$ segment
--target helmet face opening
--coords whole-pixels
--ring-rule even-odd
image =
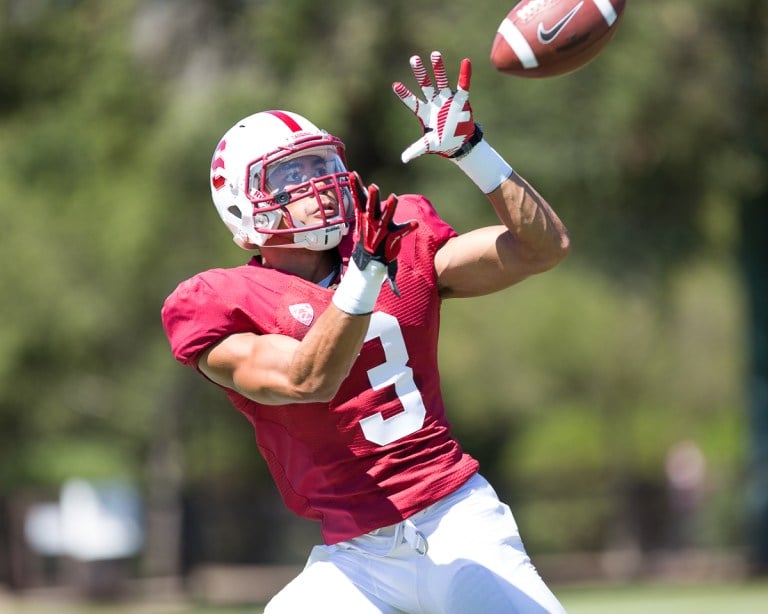
[[[351,175],[347,170],[339,153],[339,146],[333,137],[323,137],[331,143],[318,145],[315,137],[271,153],[251,163],[247,171],[249,182],[248,198],[254,204],[254,221],[260,232],[269,235],[284,235],[308,232],[351,222],[353,215],[352,195],[354,191]],[[292,218],[287,206],[296,201],[309,197],[315,198],[320,219],[314,223],[304,224]],[[279,209],[285,222],[284,227],[269,227],[259,224],[260,216]]]

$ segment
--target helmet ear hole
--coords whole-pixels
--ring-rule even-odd
[[[235,205],[233,205],[227,208],[228,212],[241,219],[242,219],[242,213],[240,209],[240,208]]]
[[[285,191],[281,191],[274,196],[274,200],[278,205],[284,206],[288,204],[291,200],[291,196]]]

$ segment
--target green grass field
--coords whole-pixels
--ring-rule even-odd
[[[768,614],[768,582],[736,585],[670,585],[656,584],[615,587],[572,587],[555,589],[569,614]],[[0,612],[6,614],[262,614],[261,606],[197,606],[176,604],[156,605],[149,604],[117,605],[88,605],[66,604],[4,598],[0,598]]]
[[[719,614],[725,613],[742,614],[768,614],[768,583],[737,585],[638,585],[610,588],[569,588],[556,591],[569,614]]]

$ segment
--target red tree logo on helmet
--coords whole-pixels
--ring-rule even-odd
[[[225,169],[225,164],[224,159],[221,154],[226,147],[226,140],[222,139],[218,145],[214,154],[211,167],[212,177],[211,181],[214,189],[217,190],[221,189],[224,185],[226,181],[225,177],[217,172],[218,169]]]

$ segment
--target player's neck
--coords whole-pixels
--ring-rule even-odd
[[[328,276],[336,267],[338,260],[337,250],[316,251],[301,249],[267,248],[263,247],[261,251],[263,266],[280,270],[297,276],[315,283],[319,282]]]

